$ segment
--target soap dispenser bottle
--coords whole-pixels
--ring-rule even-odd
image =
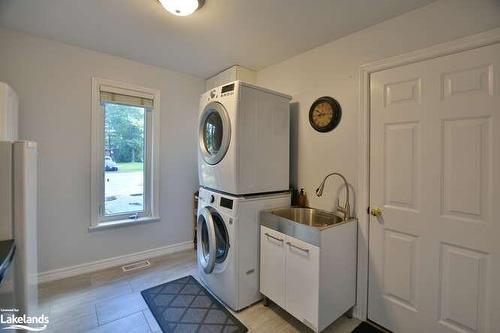
[[[297,202],[299,207],[307,207],[307,196],[303,188],[302,187],[298,196]]]

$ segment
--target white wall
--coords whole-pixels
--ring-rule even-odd
[[[292,107],[291,169],[292,184],[305,188],[311,206],[331,210],[338,195],[341,184],[340,180],[328,180],[323,197],[317,198],[314,192],[324,176],[330,171],[341,171],[355,189],[357,185],[359,89],[359,69],[361,65],[376,60],[423,48],[494,28],[500,26],[500,2],[495,0],[441,0],[322,46],[262,70],[257,73],[257,81],[259,85],[287,93],[293,96]],[[324,134],[316,132],[309,126],[308,115],[310,106],[315,99],[325,95],[334,97],[340,102],[343,111],[340,125],[332,132]]]
[[[192,195],[198,184],[196,169],[196,130],[199,96],[204,90],[205,82],[198,78],[100,53],[0,29],[0,81],[6,81],[15,89],[20,98],[20,137],[39,142],[39,268],[41,272],[192,240]],[[94,76],[127,82],[161,90],[161,177],[160,182],[161,222],[88,233],[90,213],[91,79]]]

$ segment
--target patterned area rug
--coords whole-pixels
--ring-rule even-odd
[[[243,333],[248,331],[246,327],[238,320],[197,281],[191,276],[187,276],[140,292],[164,333],[199,332]]]

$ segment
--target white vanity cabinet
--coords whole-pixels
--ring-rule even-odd
[[[261,224],[260,281],[260,289],[261,293],[318,333],[355,305],[356,267],[356,220],[352,221],[319,231],[317,241],[307,242]]]

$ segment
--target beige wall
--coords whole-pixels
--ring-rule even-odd
[[[41,272],[192,240],[192,195],[198,184],[196,169],[196,130],[199,96],[204,90],[205,82],[198,78],[100,53],[0,29],[0,81],[8,82],[20,96],[20,138],[39,142],[39,268]],[[90,223],[90,182],[91,80],[93,76],[128,82],[147,87],[159,89],[161,93],[161,134],[160,153],[161,157],[160,186],[161,222],[144,225],[127,227],[89,233],[87,229]]]
[[[322,198],[316,198],[314,191],[328,171],[339,171],[344,174],[352,185],[356,188],[358,155],[359,69],[361,65],[376,60],[408,52],[484,31],[500,26],[500,2],[492,0],[441,0],[424,7],[350,35],[259,71],[257,77],[257,84],[293,95],[292,107],[291,170],[292,184],[305,188],[312,206],[330,210],[334,208],[334,204],[341,184],[340,180],[329,180]],[[309,124],[308,117],[309,107],[315,99],[325,95],[335,97],[340,103],[343,110],[341,124],[332,132],[324,134],[314,131]]]

